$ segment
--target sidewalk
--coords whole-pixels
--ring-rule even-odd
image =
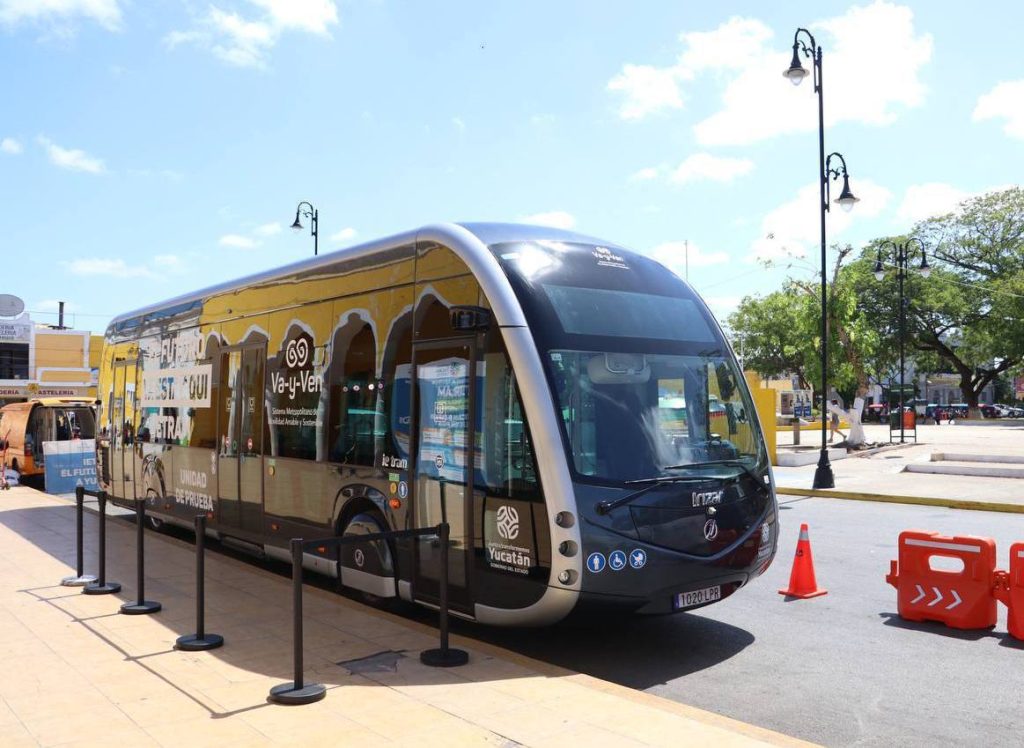
[[[194,546],[161,534],[146,534],[146,597],[163,603],[163,611],[151,616],[120,616],[120,603],[135,599],[135,528],[122,521],[108,521],[108,577],[125,585],[119,595],[84,596],[78,588],[61,587],[58,580],[74,571],[74,508],[66,502],[22,486],[0,494],[0,746],[200,746],[321,745],[678,746],[807,745],[792,738],[546,664],[479,642],[453,636],[452,645],[470,651],[470,664],[450,670],[428,668],[419,663],[419,651],[438,646],[436,629],[362,606],[318,588],[304,588],[305,678],[328,686],[327,698],[310,706],[286,707],[266,702],[270,687],[292,679],[290,581],[259,568],[215,553],[206,554],[206,630],[225,636],[224,648],[198,653],[177,652],[172,646],[177,636],[194,632]],[[86,572],[95,572],[96,515],[86,513]]]
[[[774,471],[779,494],[845,498],[1024,513],[1024,480],[1012,478],[928,474],[903,472],[907,464],[929,462],[933,452],[979,455],[1009,455],[1017,458],[1024,467],[1024,428],[1018,423],[1000,425],[986,422],[985,425],[919,425],[917,443],[886,449],[871,455],[859,456],[852,452],[848,458],[831,462],[836,487],[831,490],[812,490],[816,464],[794,468],[774,467]],[[865,425],[867,440],[888,444],[889,435],[888,426]],[[806,428],[801,435],[803,444],[820,445],[820,430],[809,434]]]

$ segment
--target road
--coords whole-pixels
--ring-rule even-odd
[[[1004,607],[994,631],[961,632],[936,624],[911,624],[896,617],[896,591],[884,581],[901,530],[915,528],[960,535],[971,534],[995,538],[998,550],[997,567],[1006,569],[1009,544],[1024,539],[1024,516],[888,504],[783,497],[780,553],[768,573],[728,600],[693,613],[654,619],[600,622],[587,626],[562,626],[540,633],[459,627],[461,631],[545,661],[828,746],[895,745],[1020,745],[1024,695],[1024,644],[1007,636]],[[830,591],[821,598],[788,601],[776,591],[786,586],[801,521],[808,523],[819,585]]]

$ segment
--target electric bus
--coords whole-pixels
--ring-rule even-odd
[[[657,615],[696,608],[725,598],[766,570],[776,553],[777,501],[767,451],[751,396],[735,356],[708,308],[687,283],[647,256],[577,233],[524,225],[469,223],[436,225],[323,255],[149,306],[114,318],[107,329],[100,376],[97,449],[100,486],[117,500],[146,502],[147,522],[192,527],[196,513],[206,513],[209,533],[225,543],[286,561],[290,538],[313,540],[431,526],[450,523],[449,604],[454,614],[486,624],[536,626],[597,610]],[[441,570],[438,539],[359,541],[306,554],[304,564],[369,597],[437,605]]]

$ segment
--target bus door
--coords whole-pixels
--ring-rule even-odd
[[[109,471],[113,497],[129,500],[135,499],[134,466],[133,452],[135,439],[134,411],[135,383],[137,368],[136,361],[115,360],[113,368],[113,387],[109,425],[109,435],[110,447],[108,452],[110,463]]]
[[[263,437],[265,346],[230,347],[221,351],[218,415],[218,515],[217,520],[221,530],[239,534],[244,539],[254,539],[262,534],[263,505],[263,477],[262,443]]]
[[[415,527],[428,527],[446,520],[450,526],[448,602],[451,609],[472,612],[469,575],[472,559],[472,494],[474,455],[474,434],[473,403],[476,396],[474,371],[475,351],[472,339],[416,344],[413,353],[414,395],[412,432],[415,436],[413,476],[413,522]],[[440,565],[440,546],[437,538],[418,538],[415,544],[414,598],[436,604],[439,595]]]

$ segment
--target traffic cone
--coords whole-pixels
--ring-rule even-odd
[[[807,523],[801,524],[799,538],[788,588],[779,590],[778,593],[791,597],[805,599],[827,594],[827,590],[819,589],[816,582]]]

